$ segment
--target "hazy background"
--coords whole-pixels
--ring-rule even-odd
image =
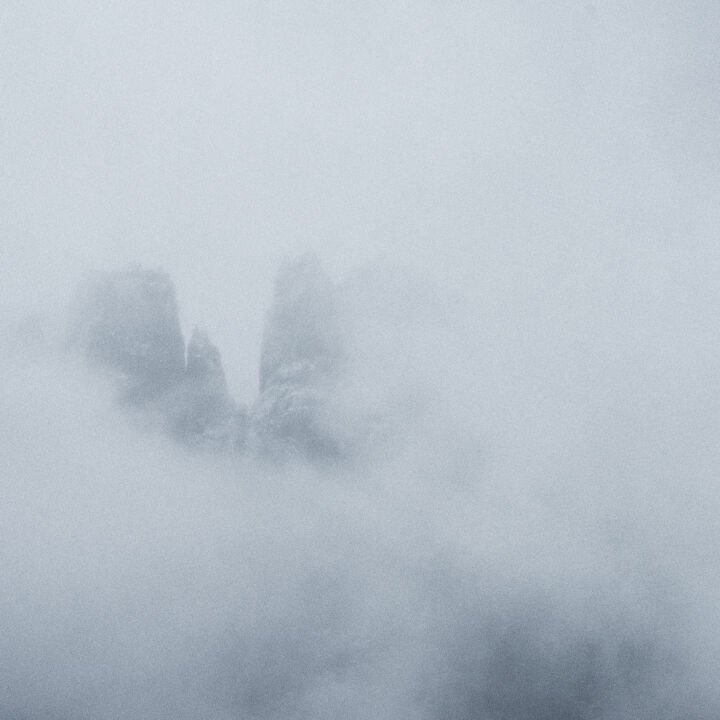
[[[353,408],[400,390],[418,403],[399,416],[400,439],[364,467],[327,472],[303,466],[271,470],[250,460],[196,457],[130,424],[112,404],[109,387],[54,351],[20,351],[10,331],[3,334],[0,464],[3,474],[0,710],[9,718],[72,717],[444,718],[486,720],[479,693],[489,691],[496,717],[539,720],[532,687],[572,700],[575,668],[596,668],[605,718],[717,718],[718,605],[720,374],[720,245],[716,242],[720,216],[720,7],[714,2],[310,3],[3,2],[0,11],[0,311],[5,328],[30,311],[62,325],[67,299],[86,267],[117,269],[130,261],[166,269],[177,285],[184,330],[201,323],[220,347],[231,387],[244,402],[255,399],[263,318],[281,258],[314,250],[348,296],[355,341],[341,422],[353,425]]]
[[[718,258],[707,240],[718,221],[719,12],[715,2],[501,2],[394,3],[244,2],[168,3],[9,2],[0,8],[0,49],[2,63],[0,260],[4,303],[53,305],[85,266],[116,267],[130,261],[165,268],[177,282],[185,325],[204,324],[227,356],[230,384],[246,399],[253,397],[262,319],[280,257],[315,249],[335,278],[378,255],[436,276],[443,287],[479,309],[483,321],[503,314],[502,326],[560,310],[604,329],[614,324],[624,301],[636,305],[649,284],[687,264],[702,270]]]

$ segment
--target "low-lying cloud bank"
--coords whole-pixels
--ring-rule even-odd
[[[175,334],[153,334],[174,311],[175,296],[161,275],[125,270],[89,285],[105,304],[80,304],[69,352],[44,349],[26,323],[23,340],[4,343],[0,444],[3,483],[0,606],[0,717],[7,718],[362,718],[488,720],[717,718],[720,707],[716,679],[720,641],[716,628],[718,514],[717,369],[702,329],[675,338],[672,320],[659,328],[647,354],[617,364],[618,371],[553,403],[552,379],[561,387],[576,364],[539,366],[527,357],[505,357],[501,336],[496,347],[468,340],[461,312],[422,285],[375,268],[336,286],[326,280],[315,260],[306,258],[283,269],[266,330],[259,400],[246,410],[226,398],[219,360],[208,339],[197,333],[184,354]],[[155,374],[124,350],[153,347],[125,343],[140,326],[169,351]],[[160,281],[118,305],[107,299],[134,279]],[[156,299],[164,296],[167,315],[138,312]]]

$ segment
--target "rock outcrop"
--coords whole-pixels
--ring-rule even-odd
[[[229,394],[219,351],[204,332],[196,328],[192,334],[187,349],[184,375],[169,404],[172,433],[184,442],[197,446],[212,448],[238,448],[243,446],[248,414],[241,408],[237,407]]]
[[[336,458],[340,451],[332,435],[324,410],[343,366],[344,353],[337,306],[336,290],[314,255],[306,255],[297,260],[283,264],[276,282],[273,305],[266,319],[262,345],[260,371],[260,395],[252,411],[251,423],[254,448],[262,455],[277,457],[296,455],[316,460]]]
[[[124,405],[153,411],[161,417],[166,430],[188,446],[213,448],[244,445],[248,413],[235,405],[228,392],[219,351],[202,331],[195,329],[188,346],[186,360],[185,344],[180,325],[174,285],[168,276],[160,271],[132,267],[119,272],[95,274],[89,277],[81,288],[71,322],[68,338],[70,348],[80,352],[91,366],[109,376],[116,386],[119,401]]]
[[[133,267],[123,271],[91,275],[81,288],[69,334],[69,344],[82,352],[90,365],[112,376],[118,387],[119,399],[124,403],[140,405],[157,400],[180,383],[185,371],[185,353],[174,287],[169,277],[163,272]]]
[[[186,350],[180,324],[174,285],[164,272],[133,267],[117,272],[95,274],[87,279],[79,295],[69,333],[69,346],[81,353],[90,365],[110,377],[117,389],[118,400],[125,406],[152,413],[170,435],[187,446],[201,449],[245,451],[278,461],[295,457],[318,462],[338,460],[362,445],[345,425],[351,415],[343,403],[342,382],[347,363],[338,292],[314,255],[307,255],[283,265],[278,273],[272,306],[266,317],[259,370],[259,395],[250,414],[231,399],[218,349],[203,331],[194,329]]]

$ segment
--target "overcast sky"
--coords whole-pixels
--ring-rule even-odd
[[[451,718],[567,716],[612,718],[718,718],[720,635],[717,630],[720,436],[720,4],[715,0],[290,1],[0,0],[0,579],[0,713],[8,717],[189,718]],[[281,259],[315,251],[335,282],[348,277],[340,315],[350,341],[342,382],[333,388],[333,432],[373,438],[366,465],[270,467],[256,458],[191,454],[152,431],[152,415],[125,414],[113,404],[107,382],[52,351],[32,362],[6,324],[36,311],[62,323],[68,298],[85,270],[137,264],[165,269],[176,282],[183,329],[202,325],[221,348],[231,389],[244,402],[255,400],[263,320]]]
[[[597,316],[600,306],[673,272],[678,263],[691,263],[690,276],[718,261],[712,248],[719,217],[720,11],[716,2],[468,2],[312,2],[304,1],[114,2],[6,0],[0,9],[0,258],[4,306],[55,305],[86,267],[115,268],[131,261],[167,269],[177,284],[184,326],[205,325],[224,353],[231,385],[246,400],[254,395],[263,314],[270,301],[273,277],[281,258],[314,249],[336,280],[369,260],[383,258],[433,277],[486,317],[543,304],[576,306]]]

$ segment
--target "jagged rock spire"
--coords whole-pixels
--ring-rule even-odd
[[[225,375],[222,365],[220,352],[204,331],[196,327],[193,331],[187,349],[185,375],[187,379],[203,385],[219,392],[225,393],[227,389]]]
[[[185,370],[184,343],[180,327],[174,284],[164,272],[133,267],[114,273],[97,273],[88,277],[79,295],[69,335],[70,344],[80,349],[91,364],[117,376],[122,400],[136,405],[156,399],[179,382]]]
[[[305,255],[293,262],[287,262],[282,266],[276,282],[273,305],[266,319],[260,365],[260,396],[254,407],[252,421],[254,438],[258,451],[266,455],[282,455],[285,451],[316,459],[336,457],[337,448],[323,420],[323,407],[343,364],[343,345],[337,314],[336,289],[324,272],[317,258],[312,255]]]
[[[229,394],[219,352],[203,331],[195,329],[188,345],[186,362],[185,342],[181,332],[174,286],[166,273],[134,266],[118,272],[94,274],[87,279],[79,294],[69,332],[69,346],[80,351],[92,366],[110,375],[116,381],[120,401],[127,405],[153,410],[165,429],[178,440],[192,447],[225,448],[244,446],[247,421],[247,411],[236,406]]]
[[[248,442],[262,455],[281,458],[287,454],[318,460],[337,458],[340,454],[329,419],[328,408],[344,366],[345,350],[339,321],[337,291],[314,255],[305,255],[294,261],[284,263],[278,275],[272,306],[266,318],[260,368],[260,394],[250,418],[245,409],[236,405],[229,394],[219,351],[204,332],[195,328],[185,351],[174,287],[166,273],[134,267],[119,272],[95,274],[88,279],[79,297],[70,333],[70,345],[82,352],[89,363],[114,377],[118,385],[120,399],[126,404],[152,410],[169,433],[188,446],[212,448],[244,448]]]
[[[263,337],[260,368],[260,392],[264,391],[269,384],[292,382],[314,382],[334,374],[340,366],[343,353],[341,336],[337,315],[336,289],[324,272],[318,258],[311,254],[307,254],[292,262],[284,262],[276,280],[273,305],[266,319]]]
[[[227,390],[227,385],[219,351],[204,331],[195,327],[187,349],[187,360],[184,377],[176,391],[169,409],[173,433],[182,440],[194,445],[219,446],[243,445],[246,419],[244,410],[236,407]]]

